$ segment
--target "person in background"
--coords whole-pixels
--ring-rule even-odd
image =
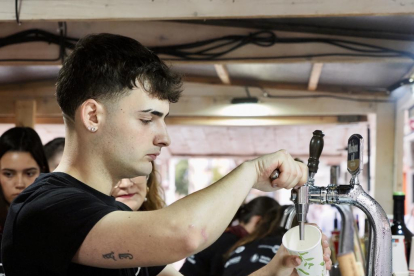
[[[267,211],[273,208],[279,208],[280,206],[278,202],[272,198],[266,196],[262,196],[254,199],[240,207],[234,219],[239,221],[238,225],[229,227],[211,246],[200,252],[187,258],[180,271],[184,276],[218,276],[222,274],[223,264],[223,255],[240,239],[253,232],[260,221]]]
[[[274,208],[268,211],[260,222],[255,231],[251,234],[236,242],[224,255],[225,261],[222,276],[246,276],[268,264],[275,255],[281,246],[282,242],[282,237],[287,230],[280,226],[284,210],[290,205],[284,205],[284,206]],[[330,259],[324,256],[324,258],[330,270],[331,263]],[[284,247],[280,250],[286,250]]]
[[[54,171],[59,164],[63,154],[63,151],[65,143],[65,138],[61,137],[59,137],[50,141],[44,145],[44,149],[49,166],[50,171]]]
[[[9,206],[14,199],[27,187],[32,184],[41,173],[49,173],[49,166],[45,154],[41,140],[36,131],[28,127],[16,127],[8,130],[0,137],[0,165],[1,175],[0,173],[1,195],[8,206]]]
[[[31,128],[25,127],[15,127],[4,132],[0,139],[0,198],[2,202],[0,210],[0,235],[2,235],[8,209],[12,201],[27,187],[33,183],[40,173],[49,173],[49,167],[46,159],[41,140],[36,131]]]
[[[126,205],[133,211],[151,211],[160,209],[166,206],[162,196],[163,191],[157,179],[156,172],[154,165],[152,161],[153,169],[148,178],[144,176],[141,176],[129,179],[123,179],[117,183],[117,185],[112,189],[111,194],[117,202],[120,202]],[[137,268],[135,275],[140,276],[154,275],[163,276],[169,276],[180,275],[171,264],[164,267],[159,267]]]

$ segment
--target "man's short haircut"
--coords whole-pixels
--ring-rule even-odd
[[[142,87],[152,96],[162,100],[167,100],[172,103],[177,102],[182,91],[182,85],[181,76],[174,72],[151,51],[135,40],[124,36],[104,33],[87,36],[80,40],[71,54],[65,61],[59,73],[57,84],[57,100],[64,114],[73,119],[77,108],[87,99],[104,100],[113,100],[125,95],[134,87]]]
[[[44,149],[47,160],[48,160],[54,157],[57,153],[62,152],[63,152],[65,143],[65,138],[61,137],[59,137],[50,141],[44,145]]]

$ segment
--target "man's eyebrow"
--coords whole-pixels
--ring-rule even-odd
[[[150,109],[146,109],[148,110],[142,110],[138,111],[141,112],[148,113],[149,112],[154,115],[158,117],[163,117],[164,115],[164,113],[154,110]],[[167,115],[168,117],[168,114]]]

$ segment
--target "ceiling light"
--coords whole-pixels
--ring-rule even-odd
[[[245,87],[245,92],[246,90],[247,97],[237,97],[232,99],[231,102],[233,104],[254,104],[259,102],[259,99],[256,97],[251,97],[250,92],[248,88],[249,87]]]
[[[258,103],[259,101],[257,97],[241,97],[239,98],[233,98],[231,101],[232,104],[242,104],[251,103],[249,104],[254,103]]]

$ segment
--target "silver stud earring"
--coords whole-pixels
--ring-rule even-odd
[[[89,130],[92,132],[96,132],[97,128],[95,127],[89,127]]]

